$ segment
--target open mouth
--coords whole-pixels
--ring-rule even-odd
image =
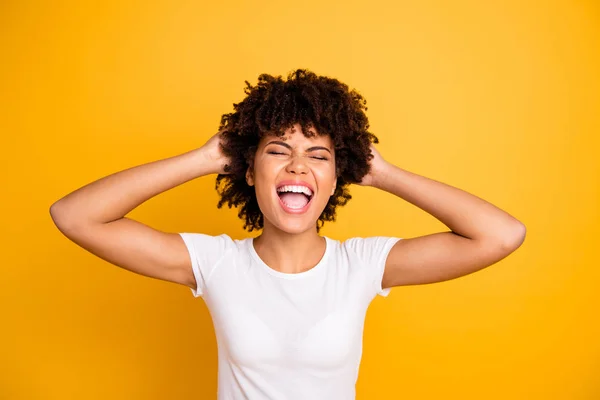
[[[314,195],[312,191],[309,187],[302,185],[282,185],[277,188],[277,194],[284,209],[289,212],[302,212],[307,209]]]

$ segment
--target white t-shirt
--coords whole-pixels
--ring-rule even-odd
[[[282,273],[269,267],[260,258],[253,247],[253,239],[235,240],[226,235],[215,236],[193,233],[180,233],[190,254],[197,287],[191,290],[194,296],[203,298],[212,316],[218,345],[218,400],[259,399],[288,400],[344,400],[355,399],[355,386],[362,354],[363,327],[367,308],[376,295],[387,296],[391,289],[382,289],[381,284],[386,258],[393,245],[400,239],[384,237],[354,238],[341,242],[326,237],[326,250],[320,262],[310,270],[295,274]]]

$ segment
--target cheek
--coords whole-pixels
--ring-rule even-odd
[[[265,199],[271,196],[272,189],[277,175],[276,166],[269,163],[262,162],[256,165],[255,164],[254,175],[254,183],[256,194],[258,199]]]
[[[332,167],[320,170],[314,174],[319,186],[321,192],[326,192],[327,196],[329,196],[337,179],[334,165]]]

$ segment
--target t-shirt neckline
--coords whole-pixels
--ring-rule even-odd
[[[260,267],[273,276],[286,279],[296,279],[303,278],[315,275],[326,264],[332,245],[329,238],[324,235],[326,246],[324,254],[316,265],[309,270],[297,273],[286,273],[278,271],[268,266],[259,256],[254,246],[254,238],[247,239],[250,253]]]

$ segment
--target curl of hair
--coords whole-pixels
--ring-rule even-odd
[[[321,228],[325,221],[335,221],[336,207],[345,205],[351,198],[348,187],[351,183],[358,183],[369,171],[371,158],[370,143],[378,143],[377,137],[369,131],[366,101],[357,91],[336,79],[318,75],[306,69],[299,69],[289,73],[287,80],[266,74],[259,75],[257,86],[252,86],[247,80],[244,91],[247,95],[240,103],[234,104],[234,112],[222,115],[219,129],[222,133],[221,150],[231,161],[225,168],[226,174],[217,175],[216,188],[220,196],[218,206],[239,207],[238,215],[244,222],[244,229],[250,231],[263,229],[264,223],[263,215],[258,204],[254,187],[246,184],[246,171],[253,166],[254,156],[261,138],[268,134],[282,137],[287,129],[299,124],[305,137],[314,136],[313,129],[319,135],[329,135],[334,145],[336,164],[337,186],[317,222],[317,229]]]

